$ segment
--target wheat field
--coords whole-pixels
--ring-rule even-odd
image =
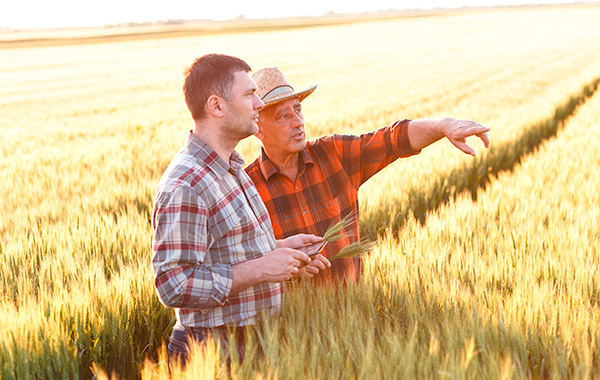
[[[152,38],[61,45],[0,48],[0,230],[0,379],[109,377],[122,378],[353,378],[594,378],[600,372],[598,267],[600,202],[598,190],[600,100],[596,90],[600,81],[600,9],[598,5],[470,10],[302,27]],[[170,159],[179,150],[192,124],[182,98],[182,71],[197,57],[213,51],[242,57],[255,69],[278,65],[296,88],[320,85],[303,104],[308,138],[334,133],[363,133],[402,119],[450,116],[472,119],[490,127],[491,148],[486,151],[476,139],[468,140],[479,155],[468,157],[441,140],[417,156],[397,161],[367,182],[359,192],[361,232],[377,243],[365,260],[365,272],[359,284],[333,289],[301,284],[288,292],[282,314],[259,325],[250,358],[227,367],[218,347],[210,345],[198,352],[189,371],[168,373],[164,350],[174,313],[157,302],[152,280],[150,219],[155,188]],[[237,146],[247,163],[258,154],[258,141],[252,137]]]

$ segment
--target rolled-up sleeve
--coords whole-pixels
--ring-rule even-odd
[[[399,158],[419,154],[420,150],[413,150],[408,139],[408,126],[411,120],[405,119],[371,132],[360,135],[333,135],[330,139],[341,163],[353,186],[357,189],[372,176]],[[327,143],[329,139],[321,139]]]
[[[362,184],[372,176],[400,157],[407,157],[421,152],[413,150],[408,139],[408,127],[410,120],[406,119],[397,122],[373,132],[361,135],[359,140],[361,148],[357,149],[360,153],[360,184]]]
[[[227,303],[233,281],[233,271],[231,265],[219,263],[204,265],[207,252],[207,223],[208,211],[201,199],[193,189],[181,185],[170,192],[163,192],[156,198],[153,219],[154,233],[152,263],[157,294],[161,303],[168,307],[207,310]]]

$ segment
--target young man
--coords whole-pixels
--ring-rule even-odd
[[[261,155],[245,169],[254,182],[270,213],[276,237],[283,238],[299,233],[309,233],[322,236],[328,227],[348,215],[358,215],[358,189],[365,181],[398,158],[418,154],[420,150],[445,136],[457,147],[467,154],[475,155],[474,151],[464,143],[467,137],[475,135],[481,138],[485,146],[489,146],[488,129],[472,121],[448,118],[440,119],[402,120],[380,129],[360,136],[344,135],[325,136],[310,142],[306,141],[301,102],[315,90],[316,85],[296,93],[278,68],[265,68],[254,73],[253,77],[258,87],[257,93],[265,105],[260,111],[257,136],[262,142]],[[358,279],[360,271],[360,259],[347,258],[335,260],[330,269],[322,272],[314,279],[320,282],[335,279]],[[343,247],[359,239],[359,225],[356,217],[352,226],[346,230],[347,236],[326,246],[324,256],[331,257]]]
[[[243,345],[243,329],[254,324],[262,312],[272,313],[279,309],[283,300],[284,282],[294,276],[310,277],[330,264],[320,255],[312,261],[303,251],[322,241],[320,237],[305,234],[297,235],[276,242],[267,210],[252,182],[242,168],[244,162],[234,149],[239,141],[257,132],[258,111],[264,104],[256,95],[256,86],[249,73],[251,68],[243,61],[231,56],[211,54],[197,59],[186,72],[184,90],[186,102],[194,121],[194,125],[183,148],[174,158],[161,179],[156,195],[153,213],[154,238],[152,263],[158,297],[163,304],[176,309],[177,320],[169,344],[169,356],[185,362],[190,338],[202,341],[209,334],[218,339],[226,335],[228,329],[236,328],[239,348]],[[302,264],[309,264],[300,271]]]

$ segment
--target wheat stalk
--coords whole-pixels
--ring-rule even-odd
[[[329,226],[327,230],[323,236],[323,240],[327,242],[327,243],[335,241],[349,235],[347,232],[343,232],[346,228],[351,226],[354,222],[355,218],[355,213],[350,213],[343,218],[338,222],[330,226]]]
[[[323,239],[327,243],[335,241],[349,235],[349,233],[344,231],[347,227],[351,227],[355,220],[355,213],[350,213],[338,222],[330,226],[324,234]],[[332,261],[336,259],[354,257],[368,252],[373,248],[373,243],[366,239],[360,239],[360,240],[352,243],[344,247],[336,254],[328,260]]]
[[[349,245],[344,247],[336,254],[328,259],[331,261],[341,258],[348,258],[358,256],[368,252],[372,250],[374,243],[366,239],[362,238],[355,242],[354,242]]]

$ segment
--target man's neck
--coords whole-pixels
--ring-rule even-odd
[[[298,152],[293,153],[285,152],[278,152],[275,150],[269,150],[263,146],[265,152],[275,167],[283,174],[289,177],[292,181],[296,180],[299,170],[300,160],[300,153]]]
[[[196,122],[193,129],[193,134],[200,138],[216,152],[225,162],[229,163],[232,153],[238,142],[223,137],[219,128],[206,126],[198,122]]]

